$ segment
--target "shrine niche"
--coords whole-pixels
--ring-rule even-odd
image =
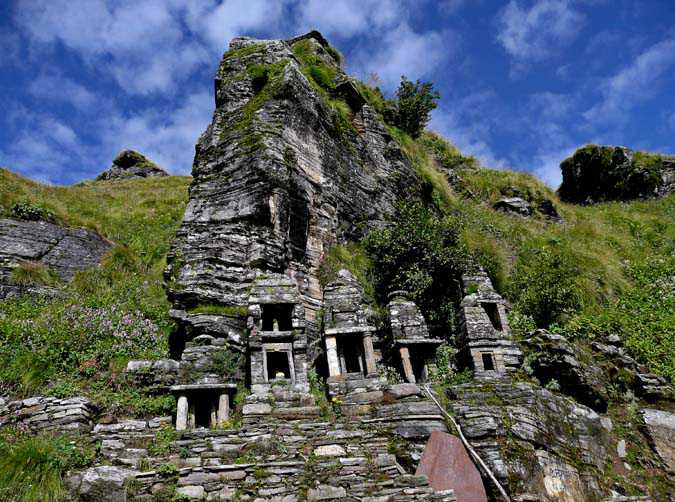
[[[433,338],[428,331],[425,319],[416,304],[408,298],[407,291],[394,291],[389,296],[389,302],[388,306],[393,344],[399,358],[405,380],[411,383],[423,382],[427,380],[435,360],[436,350],[444,341],[443,339]]]
[[[294,390],[304,392],[308,391],[307,374],[307,340],[305,330],[304,308],[295,283],[285,275],[277,274],[266,275],[260,274],[254,283],[249,298],[249,307],[248,326],[250,330],[248,344],[251,390],[253,394],[266,395],[274,384],[287,385]]]
[[[464,296],[460,306],[460,321],[458,343],[458,358],[460,365],[473,369],[475,376],[479,378],[500,378],[515,370],[519,366],[522,359],[522,353],[516,344],[512,341],[507,316],[507,303],[494,289],[488,275],[479,270],[476,274],[462,276],[462,283]]]

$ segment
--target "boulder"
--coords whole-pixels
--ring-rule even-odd
[[[90,468],[84,471],[76,473],[66,479],[66,484],[69,488],[71,493],[71,500],[82,502],[127,502],[127,497],[126,482],[136,474],[136,471],[121,467],[113,466],[100,466]]]
[[[494,205],[495,209],[522,216],[530,216],[532,213],[532,208],[531,204],[522,198],[518,197],[505,197],[497,201]]]
[[[111,243],[93,231],[82,228],[65,227],[44,221],[34,221],[4,218],[0,220],[0,299],[25,293],[38,292],[43,291],[51,296],[57,291],[52,287],[62,281],[70,281],[77,271],[98,265],[103,257],[110,249]],[[19,275],[17,269],[22,269],[26,272]]]
[[[140,153],[132,150],[122,150],[113,161],[112,166],[97,177],[97,180],[107,180],[137,178],[156,177],[168,176],[168,173]]]
[[[570,202],[586,204],[614,200],[627,200],[666,195],[675,191],[675,159],[661,155],[635,151],[621,146],[608,146],[588,145],[574,152],[573,156],[561,162],[562,183],[558,191],[561,199]]]
[[[671,473],[675,473],[675,413],[652,409],[643,409],[642,414],[646,429],[654,449],[661,458]]]

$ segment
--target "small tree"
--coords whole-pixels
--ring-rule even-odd
[[[430,120],[430,112],[437,107],[437,102],[440,96],[437,92],[433,90],[433,84],[428,82],[422,82],[418,80],[414,83],[402,75],[400,85],[396,92],[397,104],[397,126],[415,138],[418,137]]]

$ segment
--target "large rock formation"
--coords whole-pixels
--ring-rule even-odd
[[[96,233],[87,229],[65,227],[43,221],[30,221],[6,218],[0,220],[0,299],[24,293],[34,293],[53,294],[55,289],[48,287],[60,281],[69,281],[77,271],[98,265],[103,256],[110,248],[111,244]]]
[[[122,150],[113,161],[112,166],[97,177],[97,180],[106,180],[168,176],[167,173],[153,162],[140,153],[133,150]]]
[[[590,203],[617,200],[625,200],[666,195],[675,192],[675,157],[668,157],[636,151],[620,146],[606,146],[588,145],[575,152],[573,156],[563,161],[560,166],[563,180],[559,190],[560,198],[566,201],[578,203]]]
[[[320,34],[313,32],[297,39],[260,41],[243,38],[234,39],[222,60],[215,82],[216,107],[213,120],[197,144],[189,204],[166,270],[171,296],[182,325],[196,334],[213,328],[203,325],[195,331],[193,319],[184,312],[196,304],[245,305],[250,287],[258,271],[284,273],[294,279],[305,305],[309,336],[316,332],[314,324],[323,295],[316,275],[323,255],[333,244],[361,237],[366,229],[381,222],[399,195],[416,190],[416,174],[378,116],[343,72],[331,49]],[[320,87],[312,76],[312,70],[318,67],[332,77]]]

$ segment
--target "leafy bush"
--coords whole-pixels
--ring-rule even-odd
[[[594,309],[578,313],[559,329],[567,337],[574,339],[602,340],[612,334],[619,335],[630,354],[640,362],[648,365],[654,371],[667,377],[671,382],[675,382],[675,294],[675,257],[648,260],[629,266],[628,273],[637,286],[630,289],[602,309]]]
[[[400,85],[396,92],[396,106],[397,112],[396,121],[396,125],[414,138],[418,137],[429,122],[431,111],[437,107],[437,102],[440,96],[435,90],[434,92],[432,83],[417,81],[413,83],[404,76],[402,76]]]
[[[554,242],[540,247],[531,247],[523,251],[516,265],[510,284],[510,297],[514,299],[516,307],[522,314],[532,317],[538,326],[545,327],[554,322],[560,321],[563,315],[571,313],[582,307],[582,297],[578,280],[581,271],[572,254],[568,253],[564,247]]]
[[[18,202],[13,205],[10,212],[10,215],[15,218],[31,221],[44,221],[51,222],[55,221],[55,216],[53,212],[45,207],[27,202]]]
[[[14,430],[5,430],[0,437],[0,499],[21,502],[58,502],[65,499],[67,494],[63,482],[63,476],[69,469],[86,467],[92,464],[95,458],[95,450],[82,441],[71,440],[62,436],[43,435],[33,436]]]
[[[453,325],[454,314],[455,288],[452,281],[458,278],[466,268],[468,255],[459,238],[460,222],[452,217],[439,218],[421,203],[413,202],[405,202],[399,204],[391,220],[391,224],[382,229],[373,231],[364,242],[373,264],[373,274],[377,292],[382,303],[386,303],[386,295],[391,291],[401,289],[406,290],[421,309],[428,321],[446,333]]]

